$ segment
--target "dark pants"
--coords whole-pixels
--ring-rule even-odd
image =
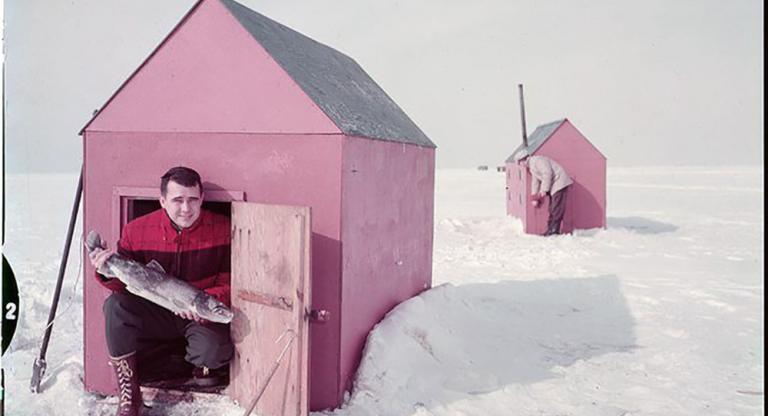
[[[186,340],[186,354],[184,359],[195,366],[216,369],[226,365],[232,357],[234,348],[230,337],[229,324],[208,322],[201,324],[177,316],[172,312],[140,297],[126,293],[113,293],[105,302],[103,306],[106,326],[106,339],[109,352],[112,357],[118,357],[133,352],[140,352],[164,343],[170,343]]]
[[[568,186],[550,196],[549,213],[546,235],[559,234],[560,232],[560,228],[565,212]]]

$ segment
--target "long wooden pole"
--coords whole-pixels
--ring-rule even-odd
[[[246,411],[243,416],[250,416],[259,401],[263,395],[271,380],[278,368],[286,353],[289,349],[297,335],[291,330],[290,333],[291,337],[273,364],[264,382],[257,392],[256,396]],[[287,330],[274,342],[278,343],[289,330]]]
[[[47,367],[47,363],[45,358],[60,297],[64,275],[71,245],[82,193],[83,183],[83,167],[81,170],[69,223],[64,249],[61,260],[53,299],[49,314],[48,320],[40,352],[33,365],[33,369],[30,384],[30,388],[33,393],[39,393],[40,389],[40,383]]]

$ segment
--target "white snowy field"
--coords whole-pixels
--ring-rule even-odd
[[[504,216],[504,174],[469,170],[437,170],[433,289],[396,307],[371,333],[354,389],[341,409],[315,414],[326,416],[411,415],[415,416],[494,415],[609,416],[638,415],[762,415],[764,410],[764,169],[760,167],[658,168],[609,168],[608,228],[548,238],[522,234],[520,221]],[[6,255],[17,274],[21,299],[19,328],[4,359],[7,415],[112,415],[115,405],[82,390],[82,284],[79,241],[74,244],[48,355],[49,367],[39,395],[29,393],[29,376],[43,336],[77,178],[73,175],[34,175],[6,177]],[[243,410],[223,396],[202,402],[171,405],[155,404],[148,415],[241,415]]]

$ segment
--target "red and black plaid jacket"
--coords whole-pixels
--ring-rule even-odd
[[[226,305],[230,306],[230,220],[226,217],[202,209],[199,219],[190,227],[179,231],[174,228],[165,211],[161,209],[129,222],[124,228],[118,246],[119,253],[143,264],[147,264],[154,259],[164,268],[167,273],[185,281],[215,297]],[[125,285],[117,279],[106,279],[97,273],[98,280],[106,287],[114,291],[125,291]]]

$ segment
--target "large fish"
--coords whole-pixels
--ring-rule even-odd
[[[175,313],[182,312],[191,312],[209,321],[223,323],[229,323],[233,317],[233,312],[225,305],[210,295],[186,282],[165,273],[161,265],[154,260],[145,266],[120,254],[115,253],[108,258],[97,272],[107,277],[116,278],[123,282],[129,292],[146,299]],[[98,233],[92,230],[87,236],[85,244],[89,253],[98,248],[103,248],[101,237]]]

